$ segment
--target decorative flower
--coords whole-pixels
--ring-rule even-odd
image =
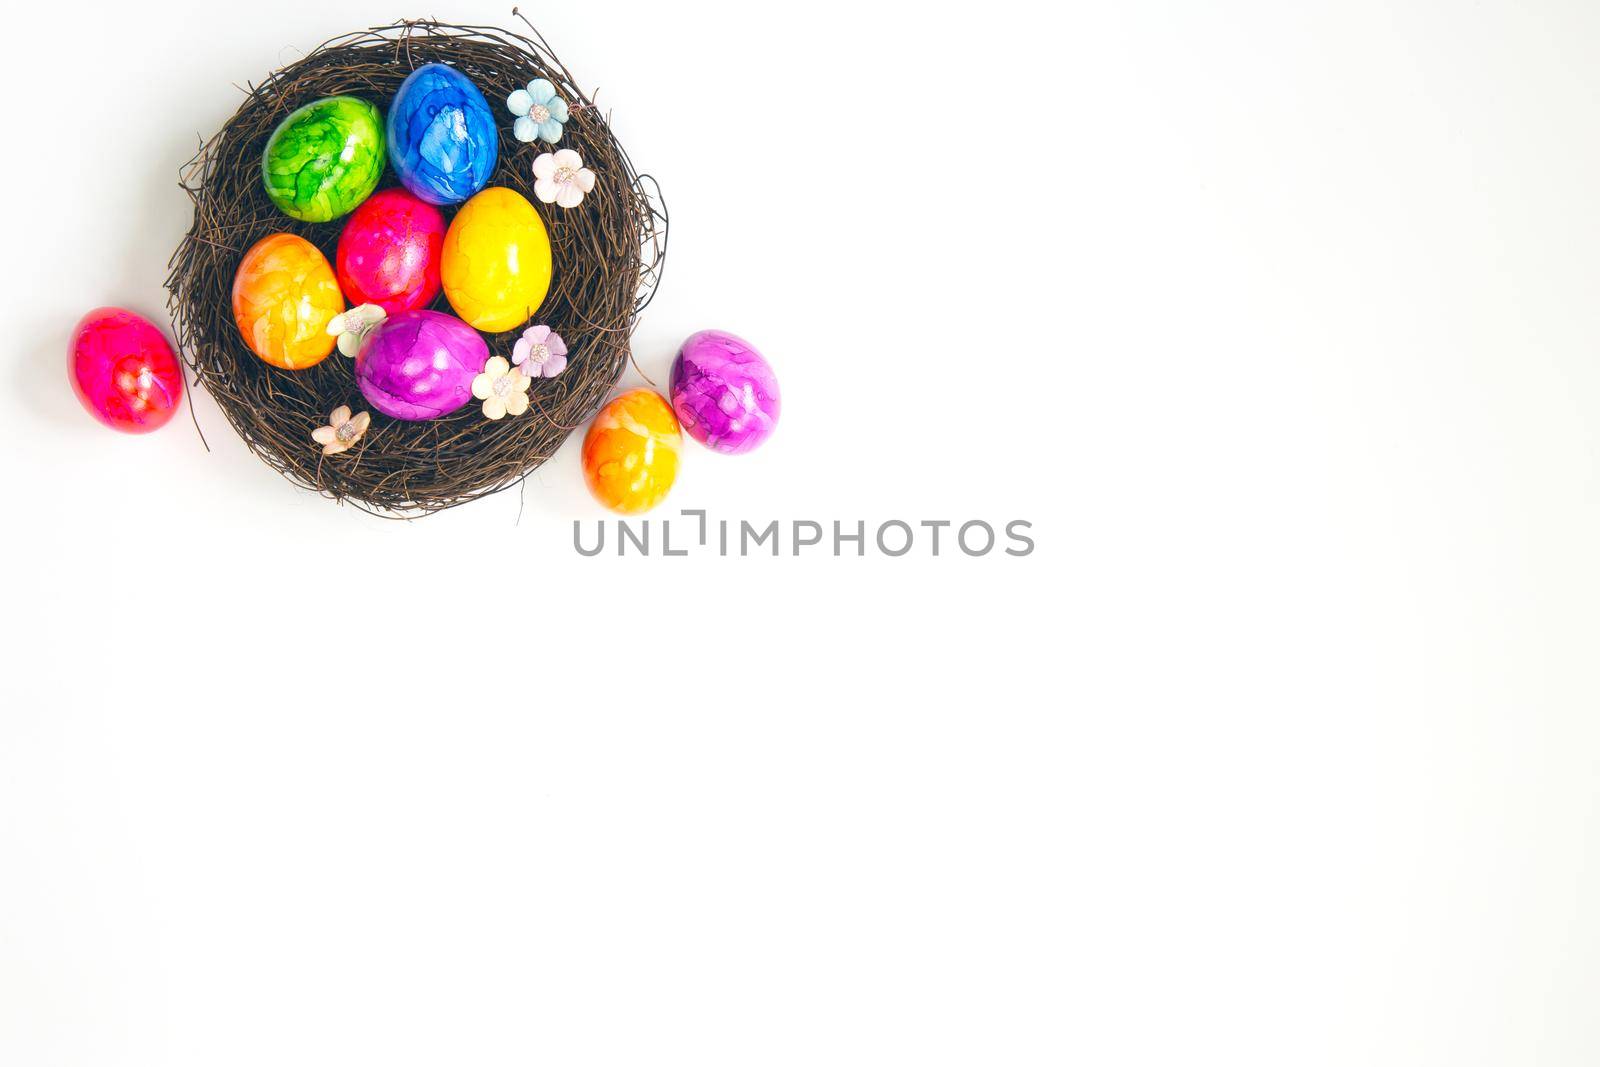
[[[529,379],[552,378],[566,367],[568,349],[560,335],[554,332],[547,325],[537,325],[527,329],[513,347],[512,360]]]
[[[328,334],[336,336],[338,349],[343,355],[353,358],[357,355],[366,336],[385,320],[387,312],[381,306],[369,303],[356,306],[330,319],[325,330]]]
[[[311,436],[315,442],[322,445],[322,455],[329,456],[345,452],[361,439],[370,424],[371,416],[365,411],[352,415],[349,406],[340,406],[330,414],[329,423],[314,430]]]
[[[528,83],[527,88],[514,91],[507,97],[507,107],[517,118],[514,124],[514,135],[519,141],[531,142],[538,138],[552,144],[560,142],[563,126],[569,120],[569,109],[565,101],[557,95],[556,87],[547,79],[539,78]]]
[[[496,356],[488,360],[483,371],[474,378],[472,385],[473,395],[483,401],[482,410],[487,419],[497,420],[508,414],[515,416],[524,413],[529,407],[528,391],[532,381],[519,370],[515,369],[502,357]]]
[[[578,153],[568,148],[552,153],[545,153],[537,157],[533,164],[536,197],[543,203],[557,203],[560,207],[569,209],[580,205],[585,194],[594,188],[596,178],[595,173],[585,167]]]

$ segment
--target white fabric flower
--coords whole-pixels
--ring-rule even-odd
[[[494,356],[487,361],[483,371],[474,378],[472,385],[473,396],[483,401],[483,415],[492,420],[497,420],[509,414],[516,417],[529,409],[528,391],[532,381],[519,370],[515,369],[502,357]]]
[[[337,346],[342,355],[353,358],[357,355],[366,336],[386,319],[386,311],[381,306],[374,304],[362,304],[334,316],[327,324],[326,332],[337,337]]]
[[[553,153],[545,153],[537,157],[533,164],[536,197],[543,203],[554,203],[563,208],[569,209],[580,205],[585,194],[593,190],[596,179],[595,173],[584,167],[580,154],[570,149],[563,149]]]

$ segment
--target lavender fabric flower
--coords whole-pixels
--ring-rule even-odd
[[[512,360],[529,379],[553,377],[566,367],[568,349],[562,338],[547,325],[537,325],[527,329],[513,347]]]

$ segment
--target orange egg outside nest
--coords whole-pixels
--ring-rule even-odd
[[[287,233],[275,233],[260,240],[247,251],[237,270],[232,291],[232,306],[236,322],[247,347],[269,364],[287,370],[305,369],[322,361],[334,350],[336,339],[327,333],[327,323],[346,307],[333,270],[324,255],[306,239]]]
[[[678,421],[666,399],[649,389],[639,388],[624,394],[604,406],[591,425],[583,442],[582,463],[585,479],[593,496],[606,508],[626,515],[644,512],[659,504],[672,487],[677,471],[681,437]]]

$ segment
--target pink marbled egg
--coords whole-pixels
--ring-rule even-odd
[[[78,322],[69,347],[69,378],[74,391],[86,410],[106,426],[127,433],[146,433],[164,426],[178,410],[184,394],[181,367],[166,336],[153,324],[135,313],[116,307],[100,307],[89,312]]]
[[[391,314],[425,307],[437,297],[441,288],[440,265],[446,230],[445,221],[440,210],[403,189],[387,189],[370,196],[350,217],[340,237],[336,255],[338,284],[351,305],[376,304]]]

